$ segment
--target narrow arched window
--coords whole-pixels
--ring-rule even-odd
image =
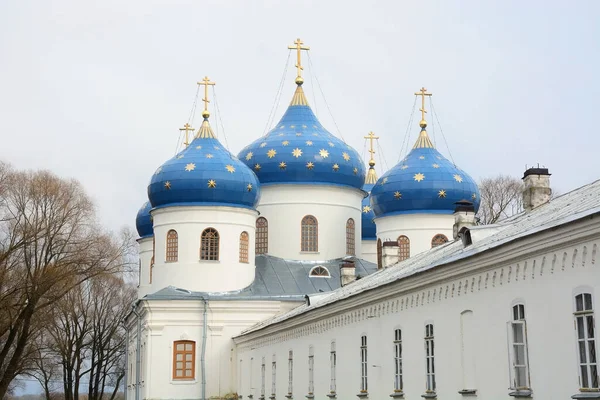
[[[399,248],[398,252],[399,256],[399,261],[402,261],[409,258],[410,256],[410,241],[408,237],[404,235],[400,235],[397,240]]]
[[[346,227],[346,254],[349,255],[355,255],[355,225],[354,220],[351,218],[347,220]]]
[[[432,248],[443,244],[448,242],[448,238],[445,235],[441,234],[437,234],[432,238],[431,245]]]
[[[255,249],[255,254],[264,254],[268,253],[268,223],[267,219],[263,217],[259,217],[256,221],[256,226]]]
[[[381,269],[383,267],[382,262],[382,243],[381,239],[378,239],[377,242],[377,263],[378,269]]]
[[[308,215],[302,219],[301,226],[301,251],[306,252],[318,252],[318,224],[317,220],[314,216]]]
[[[248,233],[244,231],[240,235],[239,262],[242,263],[248,263],[248,257],[249,241],[249,237]]]
[[[174,230],[169,230],[167,234],[166,243],[166,262],[178,262],[178,233]]]
[[[207,228],[202,232],[201,239],[201,243],[200,260],[212,260],[214,261],[219,260],[219,234],[217,230],[213,228]]]

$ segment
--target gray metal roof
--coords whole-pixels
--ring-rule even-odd
[[[461,241],[453,241],[416,255],[385,269],[379,271],[351,284],[334,291],[327,295],[313,301],[309,304],[304,304],[284,314],[278,315],[261,322],[245,331],[241,335],[256,331],[299,315],[360,294],[425,271],[467,258],[534,234],[550,229],[596,214],[600,214],[600,179],[554,199],[548,203],[528,212],[523,212],[492,226],[484,227],[475,227],[473,231],[479,231],[476,235],[472,235],[473,243],[466,248]]]
[[[209,300],[254,300],[303,301],[305,295],[329,292],[341,287],[340,274],[340,266],[343,258],[325,261],[301,261],[287,260],[268,255],[260,255],[255,258],[256,270],[256,276],[254,282],[246,288],[240,291],[215,293],[193,292],[180,288],[170,286],[144,297],[149,300],[171,300],[196,299],[203,298]],[[352,257],[355,263],[356,273],[359,277],[364,277],[377,271],[377,265],[368,261]],[[322,266],[328,269],[331,277],[309,277],[310,270],[316,266]]]

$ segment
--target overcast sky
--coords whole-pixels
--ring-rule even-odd
[[[146,187],[154,170],[176,152],[180,127],[187,121],[197,88],[196,82],[206,74],[215,82],[224,129],[219,129],[220,139],[234,154],[263,134],[288,58],[287,46],[300,36],[311,49],[311,65],[304,61],[307,97],[324,125],[337,135],[334,119],[343,137],[365,157],[363,136],[372,129],[379,137],[388,169],[398,161],[414,102],[414,92],[423,85],[433,93],[433,102],[454,162],[477,179],[502,173],[521,177],[526,165],[541,164],[550,167],[552,186],[563,193],[600,178],[600,141],[597,127],[600,60],[600,2],[596,1],[305,1],[125,1],[121,0],[81,1],[0,0],[0,158],[19,168],[46,168],[62,176],[79,179],[97,203],[102,223],[113,229],[133,224],[138,207],[147,199]],[[293,95],[295,70],[291,59],[274,124]],[[436,126],[438,149],[448,158],[449,152]],[[417,116],[409,130],[411,147],[418,133]],[[386,170],[378,155],[378,174]]]

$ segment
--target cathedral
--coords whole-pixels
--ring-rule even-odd
[[[366,166],[357,151],[323,127],[308,103],[303,87],[301,54],[309,49],[299,38],[290,49],[296,53],[296,88],[285,113],[266,135],[245,146],[236,157],[216,137],[209,122],[208,87],[214,85],[207,76],[199,84],[204,87],[203,123],[181,151],[158,167],[150,177],[148,200],[138,212],[139,274],[138,299],[126,321],[128,332],[125,393],[128,399],[339,399],[507,399],[511,397],[549,399],[600,399],[595,334],[596,289],[600,292],[600,180],[553,199],[548,168],[530,168],[524,172],[523,212],[492,225],[478,225],[476,215],[481,200],[475,180],[437,150],[427,134],[426,98],[432,95],[424,88],[415,93],[421,101],[418,139],[406,157],[379,177],[376,173],[372,132],[367,135],[370,157]]]

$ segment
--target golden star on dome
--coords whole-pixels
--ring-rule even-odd
[[[422,160],[426,158],[424,156],[420,156],[420,157],[418,158]]]
[[[295,129],[295,125],[290,125],[291,130],[292,129]]]
[[[313,128],[318,129],[317,125],[313,125]]]
[[[253,152],[248,152],[245,158],[247,159],[245,160],[250,160],[252,158],[253,154]]]
[[[206,154],[206,158],[211,159],[213,158],[213,155],[209,153],[210,154]]]
[[[358,168],[355,167],[353,170],[353,174],[354,172],[355,176],[358,172]]]
[[[261,143],[259,147],[262,148],[264,148],[267,144],[268,143],[264,142],[262,143]]]
[[[323,149],[322,148],[319,152],[319,155],[324,158],[327,158],[329,156],[329,152],[327,150]]]
[[[200,145],[195,147],[197,148],[196,149],[200,150],[201,148],[202,150],[202,146]]]
[[[431,165],[433,166],[432,167],[437,169],[437,168],[441,167],[436,163],[435,163]]]
[[[235,172],[235,167],[234,169],[233,165],[226,165],[226,167],[225,167],[228,172],[233,173]]]
[[[211,188],[215,188],[216,186],[216,181],[212,179],[208,181],[208,187]]]
[[[422,173],[418,173],[413,176],[413,177],[415,181],[420,182],[425,179],[425,177]]]
[[[217,146],[214,146],[215,151],[216,150],[217,150],[221,149]]]
[[[306,129],[307,127],[308,126],[303,124],[302,127],[302,128]]]
[[[193,163],[189,163],[185,166],[185,170],[189,172],[194,170],[196,167],[197,166]]]
[[[363,208],[363,213],[367,213],[371,211],[371,207],[369,205],[365,205]]]
[[[475,200],[477,199],[477,196],[474,192],[471,197],[474,201]]]
[[[388,182],[388,177],[386,177],[382,179],[382,183],[381,183],[382,185]]]
[[[334,147],[334,144],[332,142],[328,142],[328,144],[330,147]]]
[[[314,167],[314,163],[312,162],[308,162],[306,165],[307,169],[312,170]]]
[[[156,171],[155,170],[155,175],[157,175],[162,171],[162,167],[158,167]]]
[[[282,125],[278,128],[280,129],[284,129],[285,127],[286,126]]]
[[[456,174],[453,176],[456,181],[460,183],[464,180],[463,179],[460,175]]]
[[[278,136],[285,136],[283,135],[285,134],[282,133],[278,134]]]
[[[279,164],[279,168],[281,169],[285,169],[286,167],[286,163],[284,162],[280,162]]]
[[[400,168],[403,170],[407,169],[410,167],[408,165],[404,165]]]
[[[396,199],[400,199],[402,198],[402,194],[398,191],[397,190],[394,194],[394,196]]]
[[[267,153],[267,154],[269,158],[273,158],[277,153],[276,150],[272,149],[270,149]]]
[[[297,137],[302,136],[302,133],[301,132],[297,132],[296,135]]]
[[[339,170],[339,166],[336,162],[332,167],[334,171],[338,171]]]
[[[257,172],[258,171],[261,169],[261,165],[257,163],[258,164],[255,164],[254,168]]]
[[[342,156],[345,161],[349,161],[350,159],[350,155],[349,157],[348,153],[344,152],[343,151]]]
[[[445,198],[446,196],[446,191],[442,189],[443,190],[439,190],[438,195],[439,198]]]
[[[284,146],[285,146],[289,145],[289,141],[285,140],[287,141],[283,141],[282,144]]]
[[[185,156],[182,154],[181,154],[177,156],[177,159],[181,159]]]
[[[312,146],[313,142],[309,140],[305,142],[307,146]]]
[[[442,157],[440,156],[435,157],[439,160],[442,160]]]
[[[292,155],[297,158],[301,156],[302,154],[302,150],[298,148],[296,148],[292,151]]]
[[[312,135],[316,137],[320,136],[319,135],[318,133],[313,133]]]
[[[247,186],[247,190],[248,192],[252,191],[253,186],[251,185],[253,184],[248,184]]]
[[[166,181],[164,184],[165,189],[169,190],[171,188],[171,184],[170,181]]]

